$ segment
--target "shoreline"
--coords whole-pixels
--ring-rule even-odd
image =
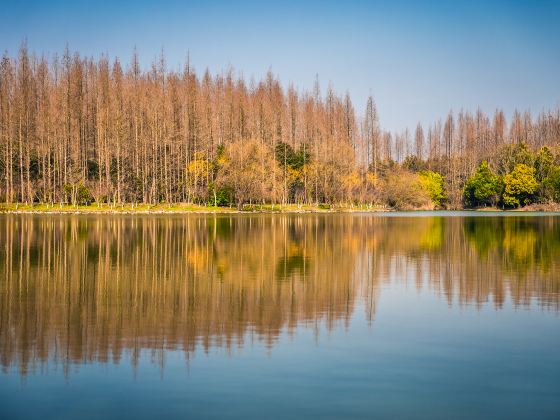
[[[87,206],[77,206],[68,205],[62,206],[56,205],[52,206],[40,205],[20,205],[16,208],[15,204],[7,205],[0,205],[0,213],[7,214],[103,214],[107,215],[118,214],[137,214],[141,215],[158,214],[255,214],[259,213],[268,214],[294,214],[317,213],[338,213],[369,212],[376,213],[397,211],[392,209],[360,207],[332,206],[327,207],[311,206],[306,205],[302,206],[292,205],[285,206],[279,205],[259,205],[247,206],[242,209],[234,207],[219,207],[183,204],[177,204],[170,206],[164,205],[143,205],[133,206],[129,204],[111,207],[106,205],[99,207],[95,205]]]
[[[0,214],[40,214],[67,215],[71,214],[78,215],[96,214],[105,215],[140,215],[203,214],[291,214],[348,213],[394,213],[398,212],[411,213],[420,213],[428,211],[432,213],[465,212],[478,213],[482,212],[497,213],[507,213],[545,212],[560,213],[560,205],[531,205],[520,208],[507,210],[491,207],[471,209],[414,209],[402,210],[370,206],[329,206],[289,205],[285,206],[279,205],[259,205],[247,206],[242,209],[226,207],[218,207],[187,204],[182,203],[169,206],[164,204],[152,205],[137,205],[125,204],[121,206],[102,206],[92,205],[86,206],[58,205],[50,206],[38,204],[30,205],[0,204]]]

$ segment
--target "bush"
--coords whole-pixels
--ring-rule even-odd
[[[68,184],[64,185],[63,190],[64,197],[66,202],[75,205],[88,205],[95,201],[93,196],[87,187],[81,182],[77,184]]]
[[[508,174],[504,177],[504,186],[503,201],[505,205],[515,207],[528,204],[532,201],[533,196],[539,185],[535,177],[535,169],[524,164],[517,164],[512,172]]]
[[[560,166],[553,166],[548,175],[543,181],[543,187],[547,196],[557,202],[560,202]]]
[[[535,176],[538,182],[543,182],[543,180],[549,176],[551,172],[554,167],[554,157],[551,151],[547,146],[543,146],[539,151],[535,159],[534,167],[535,169]]]
[[[73,192],[74,190],[73,185],[69,184],[65,184],[63,187],[63,192],[64,200],[66,203],[70,203],[73,202]]]
[[[414,172],[418,172],[424,170],[426,167],[426,163],[416,156],[412,155],[408,155],[410,156],[407,156],[402,164],[402,167],[407,170]]]
[[[227,207],[233,204],[233,190],[229,187],[225,186],[216,189],[215,184],[211,184],[209,188],[209,199],[210,203],[219,207]]]
[[[419,173],[420,180],[425,189],[429,192],[431,199],[436,206],[440,207],[446,198],[445,188],[445,184],[444,179],[442,175],[436,172],[426,170]]]
[[[79,183],[77,187],[76,194],[76,201],[78,205],[87,205],[91,204],[94,200],[92,195],[89,190],[84,184],[80,183]]]
[[[389,206],[399,210],[430,209],[434,207],[430,196],[430,192],[425,187],[422,182],[419,175],[408,171],[398,170],[394,170],[387,173],[383,180],[380,183],[379,193],[382,201]]]
[[[503,175],[513,171],[516,165],[520,164],[524,164],[527,166],[533,166],[535,157],[524,141],[516,145],[506,145],[500,153],[498,165],[499,173]]]
[[[486,161],[483,161],[473,176],[470,177],[465,184],[463,192],[465,205],[471,207],[493,205],[497,203],[502,188],[501,184],[500,177],[493,172]]]

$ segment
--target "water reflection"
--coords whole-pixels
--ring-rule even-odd
[[[347,326],[358,305],[372,323],[384,288],[402,285],[426,288],[452,305],[492,305],[499,310],[509,299],[514,306],[556,311],[560,310],[560,217],[389,217],[365,215],[291,215],[155,217],[110,216],[23,216],[7,215],[0,217],[0,240],[3,250],[0,256],[0,360],[5,371],[14,366],[23,375],[48,361],[60,364],[67,370],[73,363],[119,361],[125,353],[137,364],[141,350],[152,349],[157,360],[168,349],[183,349],[186,355],[198,349],[208,350],[213,346],[230,349],[258,339],[272,349],[281,332],[294,333],[297,328],[331,329],[340,324]]]

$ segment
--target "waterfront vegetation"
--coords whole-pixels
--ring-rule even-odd
[[[254,212],[277,213],[338,212],[369,211],[389,211],[386,207],[367,204],[354,205],[353,203],[333,205],[323,204],[316,205],[312,204],[245,204],[239,207],[231,205],[227,206],[220,206],[183,203],[160,203],[156,204],[144,203],[94,203],[81,204],[43,203],[26,204],[24,203],[0,204],[0,213],[126,213],[225,213]]]
[[[66,50],[62,56],[49,58],[29,52],[24,42],[17,57],[4,54],[0,67],[0,198],[7,210],[33,207],[34,211],[85,207],[89,210],[201,209],[291,209],[357,208],[376,209],[448,209],[490,207],[511,209],[534,205],[556,209],[560,200],[560,109],[540,113],[535,119],[529,112],[514,112],[509,123],[501,109],[489,117],[479,109],[474,113],[462,111],[425,127],[419,124],[411,135],[409,130],[399,133],[383,131],[373,97],[368,98],[364,115],[356,113],[349,95],[338,96],[330,86],[323,95],[318,80],[312,92],[299,91],[292,86],[285,88],[270,71],[263,80],[249,84],[231,70],[218,75],[198,75],[188,61],[181,72],[168,70],[163,54],[148,71],[141,70],[136,52],[128,66],[106,56],[96,60]]]

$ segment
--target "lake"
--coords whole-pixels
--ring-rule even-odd
[[[560,214],[430,212],[373,214],[107,215],[0,215],[0,419],[225,418],[508,418],[560,418]]]

